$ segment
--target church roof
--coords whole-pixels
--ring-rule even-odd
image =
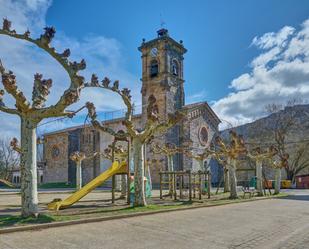
[[[219,118],[205,100],[204,102],[199,102],[193,103],[183,106],[183,109],[188,110],[193,110],[202,107],[204,107],[212,117],[217,123],[221,123],[221,121]],[[57,134],[64,133],[72,131],[79,129],[91,127],[92,126],[88,124],[86,125],[81,125],[70,127],[63,129],[51,132],[45,133],[44,136],[48,136]],[[125,118],[124,117],[118,118],[102,121],[103,124],[110,124],[118,122],[123,120]],[[133,117],[134,119],[142,117],[141,116],[141,114],[135,114],[137,115],[133,115]]]
[[[49,132],[42,135],[47,136],[63,133],[64,133],[72,131],[79,129],[85,128],[92,127],[91,125],[87,124],[85,125],[81,125],[70,127],[63,129],[51,132]],[[118,118],[102,121],[102,124],[110,124],[122,121],[123,119],[124,121],[124,117],[120,117],[122,118]],[[132,116],[133,119],[140,118],[141,116],[141,114],[137,114]]]

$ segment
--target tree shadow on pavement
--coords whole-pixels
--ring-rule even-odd
[[[278,199],[294,200],[303,201],[309,201],[309,195],[287,195],[289,196],[278,197]]]

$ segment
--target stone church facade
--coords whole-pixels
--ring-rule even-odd
[[[184,55],[187,51],[184,47],[182,41],[178,42],[171,38],[166,29],[162,29],[157,32],[157,38],[146,42],[143,38],[142,45],[138,48],[141,53],[142,63],[142,87],[141,91],[142,99],[142,109],[141,114],[134,115],[134,122],[137,127],[142,127],[145,122],[146,117],[147,99],[152,93],[156,98],[159,111],[159,115],[162,120],[166,118],[169,113],[173,113],[177,110],[186,110],[187,116],[183,121],[169,130],[166,134],[160,135],[154,138],[154,142],[161,144],[168,142],[181,146],[186,141],[191,140],[193,143],[192,147],[198,152],[209,146],[213,138],[218,132],[219,119],[207,102],[202,102],[185,105],[184,80]],[[98,151],[102,151],[115,139],[109,134],[97,131],[92,126],[78,126],[45,134],[44,155],[45,162],[44,177],[44,182],[75,182],[75,163],[69,159],[69,155],[75,151],[82,151],[88,154]],[[86,183],[104,171],[110,166],[111,161],[99,156],[93,159],[83,161],[82,168],[83,183]],[[146,158],[150,169],[153,185],[158,184],[158,171],[167,169],[167,161],[164,155],[155,155],[150,152],[150,145],[146,146]],[[177,154],[174,158],[174,166],[176,170],[185,170],[190,169],[195,171],[199,170],[198,163],[191,159],[181,154]],[[126,130],[122,123],[122,118],[103,121],[104,125],[108,126],[116,130]]]

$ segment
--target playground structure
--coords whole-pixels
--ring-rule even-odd
[[[191,172],[191,170],[186,171],[163,171],[159,172],[160,180],[160,199],[163,199],[163,191],[166,185],[168,188],[169,192],[167,196],[169,196],[175,200],[177,200],[177,192],[179,192],[179,199],[184,199],[186,196],[186,191],[188,194],[187,196],[190,202],[198,196],[198,199],[201,200],[203,195],[207,192],[208,200],[211,195],[210,189],[211,179],[211,175],[209,171],[205,171]],[[204,189],[207,188],[207,191]]]
[[[89,158],[101,154],[106,158],[112,160],[112,165],[105,171],[84,186],[81,186],[81,161],[87,158],[84,153],[80,152],[76,152],[71,155],[71,159],[76,162],[77,172],[77,191],[64,200],[59,199],[55,199],[50,203],[48,205],[48,209],[52,210],[56,210],[68,208],[95,189],[103,184],[107,180],[112,177],[112,203],[116,202],[115,201],[116,175],[127,175],[126,179],[127,181],[127,203],[130,204],[130,171],[128,162],[129,154],[129,145],[128,141],[124,138],[115,137],[113,143],[102,153],[97,152]],[[116,145],[118,141],[122,141],[127,142],[128,147],[126,151],[120,146],[117,147]]]
[[[111,161],[113,162],[116,160],[123,161],[127,161],[127,165],[126,172],[118,172],[112,176],[112,203],[115,203],[115,199],[116,179],[116,175],[121,175],[122,177],[121,187],[122,195],[123,196],[124,196],[126,191],[127,193],[127,203],[130,205],[130,171],[129,163],[130,157],[130,144],[127,138],[125,137],[119,136],[115,136],[112,144],[110,147],[110,151],[109,149],[105,150],[105,154],[107,154],[111,155]],[[127,150],[124,150],[120,147],[116,148],[117,142],[122,142],[120,141],[127,143]],[[125,180],[125,175],[127,176]],[[122,131],[119,132],[122,133]]]
[[[14,184],[9,181],[4,179],[0,179],[0,183],[5,184],[3,185],[7,186],[11,188],[15,188],[16,186]]]
[[[78,201],[83,197],[99,186],[108,179],[113,176],[117,174],[123,174],[127,173],[127,166],[128,166],[126,162],[121,162],[115,161],[110,168],[91,181],[83,187],[64,200],[59,199],[55,199],[50,203],[48,205],[48,209],[57,211],[60,209],[68,208],[69,207]]]
[[[165,144],[161,146],[157,144],[153,145],[151,151],[155,154],[162,154],[166,156],[167,158],[167,171],[170,172],[174,172],[174,164],[173,159],[174,155],[175,155],[180,152],[180,150],[175,144],[169,143],[165,143]],[[169,195],[173,196],[173,193],[174,179],[172,176],[172,174],[168,174],[169,189]]]

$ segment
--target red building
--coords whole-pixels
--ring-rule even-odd
[[[296,188],[299,189],[309,189],[309,174],[307,175],[302,175],[294,177],[296,178]]]

